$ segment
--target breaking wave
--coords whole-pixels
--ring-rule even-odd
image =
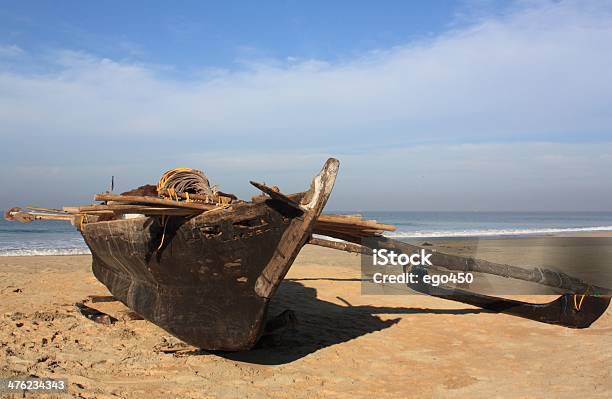
[[[0,256],[51,256],[74,255],[86,255],[91,254],[88,248],[35,248],[27,249],[0,249]]]
[[[551,228],[514,229],[493,229],[471,230],[451,230],[429,231],[402,231],[387,233],[384,235],[391,238],[433,238],[456,237],[481,237],[504,236],[517,236],[543,234],[552,234],[578,232],[612,231],[612,226],[596,226],[594,227]]]

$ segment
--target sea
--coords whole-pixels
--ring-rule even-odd
[[[396,225],[397,231],[385,234],[396,239],[447,238],[458,238],[468,237],[485,239],[508,236],[522,236],[577,232],[612,231],[612,212],[397,212],[370,211],[352,212],[332,212],[347,214],[359,214],[368,219],[374,219],[381,223]],[[90,254],[81,236],[75,228],[68,223],[59,221],[37,221],[25,224],[0,220],[0,256],[67,255]]]

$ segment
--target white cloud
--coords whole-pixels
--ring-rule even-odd
[[[564,2],[539,4],[523,8],[508,16],[486,19],[474,26],[449,32],[434,39],[366,54],[360,58],[337,63],[312,60],[285,63],[251,63],[245,70],[215,75],[211,78],[187,81],[172,80],[147,65],[129,64],[72,52],[57,52],[54,71],[42,76],[6,71],[0,74],[0,118],[3,134],[35,137],[43,134],[109,136],[157,136],[179,133],[184,137],[225,137],[232,138],[260,136],[271,140],[286,137],[292,143],[312,143],[326,138],[338,144],[350,137],[370,141],[373,137],[401,141],[437,138],[483,139],[524,135],[554,136],[564,134],[609,132],[612,125],[612,44],[612,8],[608,2],[592,4]]]
[[[20,55],[24,53],[24,51],[18,46],[13,44],[11,45],[0,45],[0,58],[5,57],[15,57]]]

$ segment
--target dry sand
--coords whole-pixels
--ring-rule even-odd
[[[297,329],[286,333],[276,342],[245,353],[211,353],[189,349],[173,353],[164,353],[169,348],[182,348],[182,344],[161,329],[143,320],[120,321],[111,325],[97,324],[82,316],[73,305],[91,295],[108,295],[108,290],[90,274],[90,256],[37,257],[0,257],[0,377],[28,375],[69,379],[71,396],[91,398],[131,397],[162,398],[191,397],[251,398],[342,397],[527,398],[609,398],[612,391],[612,314],[611,309],[588,330],[573,330],[479,310],[463,304],[422,296],[362,296],[360,292],[359,256],[314,247],[305,247],[271,305],[271,315],[292,308],[298,319]]]

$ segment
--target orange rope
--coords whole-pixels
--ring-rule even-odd
[[[589,286],[584,294],[574,294],[573,297],[574,303],[574,307],[576,311],[580,311],[583,304],[585,298],[590,290],[590,286]],[[580,298],[578,301],[578,296],[580,296]]]

